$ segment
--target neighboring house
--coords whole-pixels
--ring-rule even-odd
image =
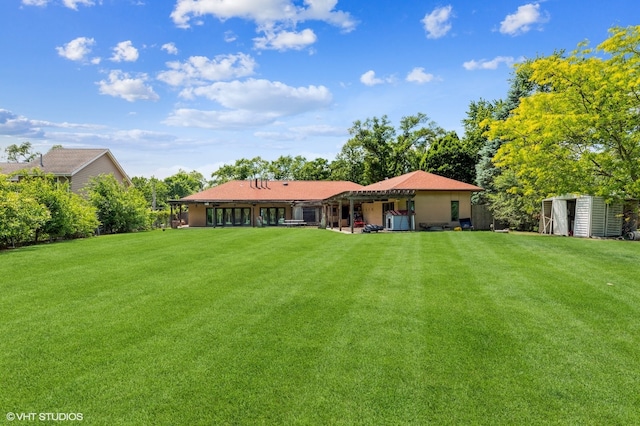
[[[309,224],[318,224],[331,227],[353,227],[364,223],[384,226],[390,229],[404,229],[415,230],[421,224],[425,226],[435,225],[455,227],[459,225],[459,218],[471,218],[471,192],[482,191],[482,188],[422,171],[410,173],[367,186],[345,181],[266,181],[258,180],[232,181],[180,199],[169,201],[173,208],[183,205],[189,205],[189,226],[248,226],[277,225],[285,221],[299,220]],[[407,225],[400,228],[396,224],[404,221],[387,217],[389,212],[393,215],[405,215]]]
[[[68,182],[72,192],[79,193],[88,183],[90,178],[103,174],[111,174],[120,182],[131,185],[131,180],[108,149],[79,149],[55,148],[28,163],[0,163],[0,173],[7,174],[17,173],[13,178],[18,179],[22,170],[37,169],[44,173],[53,175],[59,182]]]
[[[624,213],[624,203],[620,202],[607,203],[603,197],[570,194],[546,199],[542,201],[540,232],[546,234],[586,237],[617,237],[623,235]]]
[[[201,227],[206,226],[220,227],[229,226],[274,226],[286,220],[299,220],[309,224],[321,224],[323,200],[337,193],[362,188],[362,186],[352,182],[340,181],[268,181],[259,179],[231,181],[181,199],[170,201],[171,206],[185,205],[189,206],[189,226]]]

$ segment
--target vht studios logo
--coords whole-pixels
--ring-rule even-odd
[[[83,413],[33,413],[35,412],[27,413],[18,413],[10,412],[6,414],[6,418],[8,421],[12,421],[16,420],[21,421],[81,421],[83,420]]]

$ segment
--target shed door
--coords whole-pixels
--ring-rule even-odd
[[[613,237],[622,235],[623,213],[623,207],[622,203],[613,203],[607,205],[607,212],[606,223],[605,236],[609,237]]]
[[[575,222],[574,229],[574,235],[580,237],[590,237],[591,229],[591,197],[581,197],[576,200]]]
[[[552,208],[553,226],[553,233],[556,235],[561,235],[568,236],[568,223],[567,200],[553,200]]]

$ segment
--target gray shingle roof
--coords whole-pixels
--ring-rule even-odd
[[[46,173],[50,173],[59,176],[71,176],[101,156],[109,152],[109,149],[78,149],[59,148],[51,150],[28,163],[0,163],[0,173],[9,174],[19,170],[36,168],[41,170]]]

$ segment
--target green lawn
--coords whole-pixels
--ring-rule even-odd
[[[510,424],[640,424],[640,243],[478,232],[408,233],[347,235],[316,229],[184,229],[102,237],[0,252],[0,413],[83,413],[83,424]]]

